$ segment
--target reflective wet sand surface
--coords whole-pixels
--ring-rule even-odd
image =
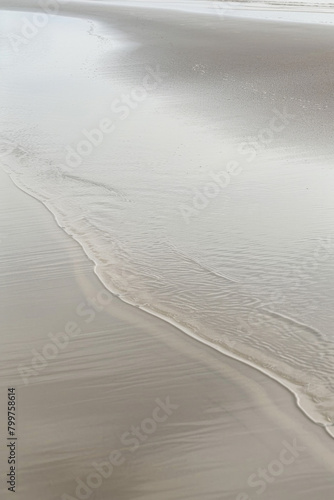
[[[7,50],[4,57],[2,138],[1,215],[2,398],[10,384],[18,387],[18,497],[23,499],[116,498],[188,499],[309,498],[331,499],[333,495],[333,442],[322,426],[332,419],[331,278],[333,271],[331,223],[331,111],[330,90],[332,30],[326,28],[230,20],[223,24],[214,18],[156,9],[131,9],[88,4],[68,5],[66,18],[55,17],[15,56]],[[302,409],[322,425],[314,425],[297,407],[294,395],[266,375],[199,342],[156,316],[163,317],[201,339],[277,377],[299,396]],[[4,16],[15,32],[25,14],[6,12]],[[2,470],[7,471],[5,443],[1,450]],[[93,271],[97,274],[122,300],[109,293]],[[60,225],[84,247],[85,251],[56,224],[52,211]],[[1,414],[1,428],[5,429],[5,412]],[[94,146],[85,151],[84,139]]]

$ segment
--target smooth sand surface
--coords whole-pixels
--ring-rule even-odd
[[[7,386],[16,386],[18,395],[18,465],[16,498],[24,500],[90,498],[94,500],[172,500],[217,499],[246,500],[260,498],[271,500],[331,500],[334,492],[334,442],[323,429],[309,421],[296,406],[293,395],[265,375],[200,344],[166,323],[106,293],[81,247],[63,232],[43,205],[22,191],[1,170],[0,181],[1,246],[0,251],[1,328],[1,401],[5,403]],[[208,31],[185,17],[175,27],[171,12],[161,21],[153,11],[146,13],[140,21],[126,10],[109,14],[109,22],[143,43],[135,54],[131,54],[117,74],[120,81],[136,83],[131,69],[137,64],[155,63],[159,54],[160,64],[172,70],[181,92],[173,98],[173,106],[194,117],[203,116],[214,123],[219,118],[220,76],[218,66],[223,57],[226,71],[236,76],[245,73],[253,89],[261,78],[273,90],[268,96],[239,102],[240,87],[232,76],[227,86],[233,101],[224,114],[232,131],[244,122],[244,132],[252,132],[262,126],[273,106],[284,106],[289,95],[289,111],[303,116],[277,147],[285,148],[287,142],[302,148],[309,144],[306,154],[322,152],[330,157],[332,112],[325,72],[332,69],[332,32],[314,29],[311,39],[307,28],[299,28],[299,38],[295,39],[292,27],[268,26],[257,39],[255,23],[250,27],[243,21],[230,24],[228,32]],[[203,85],[198,83],[188,90],[188,79],[198,61],[215,76],[206,103],[201,100]],[[0,404],[2,493],[5,498],[13,494],[7,491],[6,407]],[[82,330],[61,349],[50,348],[51,336],[77,326]],[[113,460],[117,462],[110,476],[94,484],[95,469],[116,450]],[[273,86],[283,66],[290,76],[285,90]],[[110,303],[98,311],[87,303],[99,298],[110,298]],[[87,3],[83,15],[99,16],[98,7]],[[93,486],[76,491],[77,477],[86,484],[88,476]],[[44,350],[51,355],[45,366],[35,357]],[[312,141],[319,123],[325,124],[315,146]],[[167,397],[173,406],[165,414],[161,405]],[[110,69],[107,57],[101,63],[107,79]],[[305,79],[311,63],[314,72],[311,84]],[[268,39],[273,43],[276,60],[268,50]],[[220,41],[219,50],[208,58],[216,41]],[[246,109],[253,122],[245,121],[242,112]],[[134,440],[133,434],[139,425],[141,434]],[[168,42],[172,28],[175,45]],[[199,41],[194,55],[194,33]],[[304,117],[302,109],[309,104],[308,115]],[[103,470],[107,476],[111,469],[108,463]],[[21,371],[33,367],[36,373]],[[239,41],[248,50],[241,52]],[[99,299],[94,308],[102,308]]]
[[[332,398],[334,352],[329,347],[333,337],[334,301],[331,286],[334,276],[333,243],[324,263],[316,248],[323,240],[333,242],[333,161],[331,82],[334,34],[332,27],[239,20],[159,8],[114,6],[111,2],[69,2],[60,10],[65,16],[51,16],[48,24],[17,52],[5,50],[2,96],[8,104],[0,126],[2,136],[18,142],[11,166],[18,182],[30,187],[30,192],[46,202],[68,233],[73,234],[99,266],[100,275],[111,290],[121,290],[128,302],[144,305],[197,333],[228,352],[233,341],[235,355],[269,372],[298,393],[304,410],[315,420],[330,425],[334,422]],[[95,129],[105,115],[115,124],[115,132],[105,140],[78,163],[68,160],[68,146],[79,148],[87,130]],[[146,94],[138,85],[145,81],[148,66],[163,71],[158,88]],[[212,173],[225,179],[231,161],[237,160],[239,173],[228,174],[229,183],[212,186]],[[4,13],[11,30],[18,30],[28,14]],[[264,326],[252,329],[251,321],[259,312],[254,303],[263,305]],[[137,101],[121,107],[119,100],[131,93]],[[193,194],[199,191],[209,193],[204,205]],[[190,220],[185,220],[182,206],[190,207]],[[114,241],[123,245],[116,256]]]
[[[16,386],[18,395],[18,478],[16,498],[24,500],[57,500],[64,492],[75,498],[76,477],[84,480],[95,471],[93,462],[102,463],[115,450],[121,450],[124,463],[115,467],[111,475],[89,497],[95,500],[116,499],[242,499],[262,497],[274,500],[291,499],[332,499],[334,485],[333,442],[321,428],[311,423],[296,407],[293,396],[275,382],[258,372],[198,343],[164,322],[115,299],[89,323],[75,312],[79,305],[97,297],[103,289],[82,249],[58,228],[51,214],[38,202],[18,189],[3,171],[1,177],[1,333],[1,399],[5,401],[7,385]],[[77,323],[83,331],[41,369],[24,384],[18,372],[18,366],[31,366],[34,348],[40,353],[49,342],[48,333],[62,332],[69,321]],[[138,449],[132,451],[133,443],[126,447],[120,440],[122,435],[152,416],[158,398],[164,402],[168,396],[176,407],[164,422],[158,423],[154,433],[144,436]],[[11,499],[5,485],[6,458],[4,433],[2,433],[1,464],[2,475],[1,494]],[[287,443],[297,445],[296,455],[282,452]],[[259,483],[258,468],[267,470],[267,479]],[[282,466],[272,465],[281,455],[288,463]],[[1,405],[1,429],[5,428],[4,405]]]

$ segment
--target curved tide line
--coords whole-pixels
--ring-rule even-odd
[[[86,244],[78,239],[75,234],[70,233],[60,221],[56,213],[54,213],[48,203],[41,200],[34,194],[32,194],[33,190],[27,186],[18,179],[3,165],[3,169],[7,174],[15,185],[21,190],[43,205],[53,216],[59,228],[64,230],[64,232],[80,245],[86,255],[94,264],[93,269],[95,274],[104,287],[111,293],[118,298],[124,303],[141,310],[152,316],[156,317],[169,324],[178,330],[204,345],[213,349],[231,358],[249,366],[259,371],[274,381],[278,383],[293,394],[297,406],[302,412],[306,416],[315,424],[324,428],[330,437],[334,439],[334,433],[333,431],[334,423],[330,423],[326,424],[318,420],[302,406],[301,398],[298,393],[285,379],[274,374],[265,368],[252,361],[247,359],[236,353],[229,350],[225,347],[218,345],[214,342],[197,334],[189,328],[187,328],[168,316],[153,310],[148,307],[139,305],[124,297],[120,291],[112,288],[110,284],[107,285],[99,273],[99,267],[104,267],[96,259]]]

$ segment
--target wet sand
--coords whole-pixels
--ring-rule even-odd
[[[334,492],[334,442],[322,428],[314,424],[298,409],[293,395],[272,379],[253,369],[197,342],[165,322],[121,301],[107,292],[94,273],[93,265],[79,245],[57,226],[53,216],[43,205],[22,191],[1,170],[0,177],[1,248],[0,252],[1,326],[1,400],[5,402],[8,385],[17,387],[18,413],[18,445],[17,498],[21,500],[90,498],[96,500],[115,498],[119,500],[143,499],[172,500],[215,499],[246,500],[260,498],[270,499],[331,500]],[[201,89],[194,86],[192,98],[186,101],[188,72],[199,56],[214,72],[218,59],[206,60],[207,51],[216,35],[212,32],[203,48],[194,56],[183,26],[175,27],[175,40],[184,47],[176,78],[182,91],[173,104],[183,106],[183,111],[216,117],[215,100],[218,96],[219,87],[212,88],[211,107],[205,107],[200,99]],[[292,99],[289,110],[293,113],[310,100],[314,104],[311,118],[289,132],[288,141],[298,137],[299,145],[305,144],[313,135],[320,116],[324,122],[331,123],[331,107],[320,76],[315,76],[316,86],[298,87],[299,103]],[[146,28],[154,15],[152,11],[140,22],[126,10],[110,16],[110,22],[126,31],[133,29],[133,38],[149,39]],[[237,21],[223,40],[232,37],[233,44],[221,49],[230,67],[236,64],[240,35]],[[259,38],[255,44],[262,56],[264,81],[275,79],[276,65]],[[255,100],[247,103],[247,111],[255,115],[249,133],[260,126],[269,109]],[[306,59],[300,61],[299,76],[301,82],[309,62],[318,67],[317,50],[311,55],[299,40],[296,46]],[[8,495],[5,475],[8,471],[5,432],[2,432],[1,449],[2,495]],[[322,37],[316,29],[312,39],[321,38],[322,64],[331,61],[330,43],[332,34]],[[239,66],[247,71],[255,64],[258,53],[250,49],[248,54],[240,55]],[[136,52],[137,60],[153,63],[158,55],[152,43],[147,50]],[[284,42],[275,56],[281,65],[285,56],[287,69],[297,62],[285,50]],[[317,144],[318,152],[325,145],[329,156],[331,128],[327,126]],[[227,113],[232,128],[240,125],[241,115],[232,107]],[[168,43],[159,57],[171,61],[178,50]],[[164,23],[153,24],[156,34],[164,26],[164,36],[170,29],[169,12]],[[121,79],[130,78],[131,56],[122,69]],[[1,404],[0,429],[6,429],[5,406]],[[85,16],[99,8],[86,5]],[[246,39],[248,32],[245,22],[240,22]],[[305,27],[302,43],[310,39]],[[263,38],[268,40],[272,35],[269,27]],[[282,31],[277,29],[275,35],[277,44]],[[235,82],[230,81],[231,97]],[[49,360],[39,358],[42,351]],[[285,36],[292,31],[284,26]]]
[[[91,298],[99,308],[108,301],[89,261],[80,247],[57,226],[52,215],[38,202],[18,189],[5,173],[1,172],[1,309],[2,327],[1,399],[5,400],[7,386],[16,386],[18,403],[18,477],[16,497],[21,500],[84,498],[76,495],[76,477],[83,480],[96,471],[93,464],[108,461],[111,451],[120,450],[121,456],[113,456],[121,462],[89,497],[94,499],[116,498],[120,500],[141,499],[242,499],[262,497],[277,500],[284,498],[331,500],[333,493],[334,443],[324,430],[310,422],[297,408],[291,394],[266,376],[195,341],[169,325],[113,297],[109,305],[93,315],[79,316],[76,311],[95,310],[87,301]],[[75,322],[83,332],[70,339],[67,348],[44,351],[52,357],[44,368],[41,361],[35,361],[36,375],[27,376],[26,385],[18,372],[19,367],[31,368],[34,356],[51,343],[47,334],[63,332],[68,322]],[[159,400],[166,403],[167,397],[173,406],[167,419],[150,426],[144,419],[151,418]],[[4,432],[1,453],[2,495],[7,496],[4,473],[7,469]],[[122,443],[122,434],[137,432],[132,427],[142,426],[138,449],[135,442]],[[281,452],[288,446],[294,447],[296,455]],[[5,429],[5,414],[1,412],[1,428]],[[267,470],[265,478],[259,476],[259,468]],[[280,457],[287,462],[277,466]]]

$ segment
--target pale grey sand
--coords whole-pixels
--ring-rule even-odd
[[[1,217],[2,239],[0,264],[1,268],[1,400],[6,401],[7,386],[16,386],[18,397],[18,476],[16,498],[21,500],[85,498],[75,495],[76,477],[84,481],[96,470],[93,464],[107,461],[111,451],[120,450],[122,464],[115,467],[111,475],[87,498],[128,500],[133,499],[246,499],[251,498],[329,500],[333,497],[334,442],[320,427],[313,424],[297,409],[293,396],[275,382],[258,372],[198,343],[162,321],[115,299],[88,324],[93,315],[77,316],[77,307],[85,303],[81,311],[88,310],[87,300],[97,298],[103,289],[82,249],[58,228],[51,214],[38,202],[22,192],[1,171]],[[34,356],[33,349],[53,355],[48,334],[62,332],[69,322],[76,322],[83,331],[43,367],[37,360],[38,375],[28,377],[25,385],[17,367],[31,368]],[[167,397],[173,406],[167,419],[154,428],[144,420],[151,418],[159,399],[165,403]],[[1,444],[2,496],[11,498],[5,483],[7,453],[5,449],[5,416],[2,403],[1,422],[2,435]],[[142,443],[132,452],[135,443],[122,444],[121,435],[142,424],[151,434],[142,433]],[[102,294],[99,306],[108,299]],[[294,447],[294,453],[284,451]]]
[[[215,13],[185,12],[169,8],[168,4],[93,2],[67,2],[55,16],[40,17],[37,13],[3,12],[8,28],[0,42],[4,52],[1,96],[7,104],[1,122],[1,139],[15,145],[3,161],[18,183],[49,207],[62,227],[80,243],[96,265],[96,272],[108,288],[118,292],[124,301],[135,304],[180,326],[183,330],[264,371],[294,392],[304,413],[330,431],[333,427],[333,339],[334,303],[331,291],[334,274],[334,238],[332,226],[333,142],[331,128],[333,105],[330,97],[334,30],[327,26],[223,18]],[[21,31],[25,38],[14,37]]]
[[[127,300],[183,323],[200,336],[252,362],[308,398],[301,407],[331,428],[333,394],[328,392],[332,379],[332,294],[333,258],[320,252],[316,241],[332,236],[332,114],[331,89],[333,32],[331,28],[230,20],[160,9],[107,7],[104,2],[68,2],[61,10],[67,17],[53,17],[17,53],[8,51],[6,36],[1,39],[3,76],[0,91],[5,106],[1,122],[1,160],[18,184],[48,205],[66,231],[77,238],[97,264],[98,275]],[[22,192],[1,171],[1,398],[4,403],[8,385],[18,387],[18,457],[17,498],[24,500],[90,498],[97,500],[164,499],[333,499],[333,441],[321,426],[314,424],[298,409],[293,395],[267,376],[199,343],[163,321],[115,298],[98,312],[86,301],[94,301],[97,310],[109,298],[82,249],[56,225],[53,215],[35,199]],[[240,163],[244,170],[206,208],[192,205],[193,188],[203,189],[236,153],[235,147],[245,142],[250,155],[254,136],[261,153],[252,164]],[[106,116],[114,118],[118,130],[75,169],[67,160],[67,148],[78,145],[84,127],[90,130]],[[114,99],[136,90],[136,111],[117,123],[109,108]],[[270,322],[257,324],[252,335],[243,337],[238,321],[256,310],[255,303],[265,304]],[[138,88],[159,65],[162,72],[161,82],[143,103]],[[2,491],[6,494],[7,451],[5,440],[5,404],[1,404],[2,445],[1,450]],[[15,31],[32,14],[1,12],[1,19]],[[181,202],[195,209],[196,216],[185,222],[178,206]],[[277,131],[277,113],[285,113],[286,126]],[[296,270],[301,262],[297,284],[283,273]],[[1,1],[1,6],[29,6],[33,3]],[[276,126],[274,139],[268,138],[268,125]],[[83,332],[66,337],[58,332],[75,332],[78,325]],[[283,292],[280,304],[271,297],[278,291]],[[43,352],[51,358],[46,362],[37,354]]]

